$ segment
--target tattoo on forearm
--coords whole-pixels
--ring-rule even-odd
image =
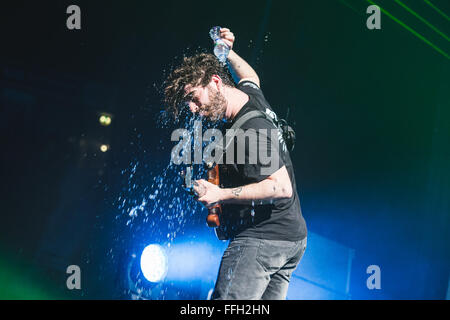
[[[242,187],[240,187],[232,189],[232,193],[237,197],[239,197],[240,194],[242,190]]]

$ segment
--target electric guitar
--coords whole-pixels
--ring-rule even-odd
[[[206,222],[208,226],[214,228],[216,236],[219,240],[227,240],[221,228],[220,217],[222,213],[222,208],[220,204],[216,204],[208,209],[208,214],[206,218]],[[220,182],[219,175],[219,166],[211,162],[207,162],[205,166],[207,170],[207,181],[218,186]],[[183,186],[191,195],[195,194],[193,190],[194,181],[193,176],[193,169],[192,165],[186,167],[186,171],[182,171],[181,174],[184,180]]]

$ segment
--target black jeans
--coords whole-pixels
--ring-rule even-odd
[[[269,300],[281,300],[286,298],[288,288],[291,275],[296,268],[303,255],[306,248],[307,239],[293,242],[292,241],[270,240],[251,238],[239,238],[231,241],[228,246],[223,255],[214,291],[211,298],[219,300],[254,300],[258,299]]]

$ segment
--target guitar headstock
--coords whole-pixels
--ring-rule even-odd
[[[181,170],[180,175],[183,179],[183,188],[190,193],[193,193],[193,181],[194,183],[193,174],[193,167],[192,165],[188,165],[185,169]]]

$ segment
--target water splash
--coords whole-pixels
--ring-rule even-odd
[[[202,120],[202,129],[216,128],[222,123],[208,123],[196,115],[192,115],[187,108],[182,108],[179,117],[175,120],[159,108],[156,112],[152,111],[154,119],[153,127],[160,130],[161,136],[158,142],[147,145],[142,142],[150,136],[144,129],[133,128],[131,140],[122,151],[130,157],[128,163],[117,170],[118,180],[118,187],[107,186],[109,190],[116,190],[111,200],[115,213],[112,217],[114,228],[113,241],[106,253],[110,263],[115,262],[120,264],[125,260],[136,259],[141,254],[138,249],[154,241],[170,249],[174,240],[194,226],[204,225],[207,212],[205,208],[186,193],[182,186],[183,181],[179,174],[182,168],[170,162],[170,152],[176,143],[170,141],[170,135],[173,129],[183,128],[187,129],[193,138],[194,122]],[[133,294],[140,298],[145,292],[145,284],[137,282],[132,289],[126,287],[123,292],[129,297]],[[205,169],[201,166],[196,166],[197,178],[205,177]],[[153,88],[162,92],[162,88],[153,83]],[[140,118],[140,115],[132,115],[133,122]],[[160,298],[164,299],[166,293],[163,289]],[[195,140],[191,151],[195,151],[196,144]]]

